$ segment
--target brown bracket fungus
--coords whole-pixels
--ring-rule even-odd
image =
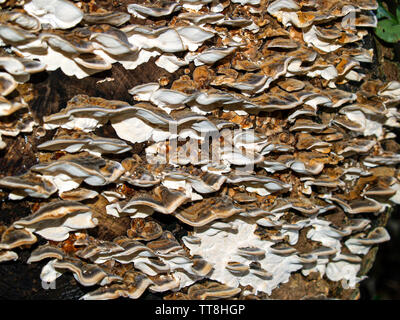
[[[400,146],[396,141],[400,120],[400,81],[378,81],[369,67],[376,60],[369,44],[371,28],[376,27],[376,1],[225,0],[135,1],[117,3],[104,1],[31,0],[17,6],[13,1],[0,1],[8,7],[0,13],[0,156],[2,166],[0,182],[3,207],[27,207],[15,216],[0,215],[0,262],[11,264],[21,256],[22,250],[30,250],[29,265],[44,261],[40,275],[41,281],[54,282],[65,273],[71,273],[79,286],[91,287],[77,298],[98,300],[124,298],[137,299],[150,292],[167,299],[240,299],[281,297],[286,282],[292,287],[315,284],[323,298],[343,298],[347,289],[356,291],[365,276],[360,271],[373,247],[390,239],[385,223],[389,208],[400,203]],[[294,292],[284,293],[283,297],[297,297]]]

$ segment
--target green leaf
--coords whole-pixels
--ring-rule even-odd
[[[397,21],[396,17],[384,8],[380,2],[377,10],[376,17],[379,19],[383,18],[387,18],[391,20]]]
[[[400,7],[397,7],[396,12],[397,20],[400,25]]]
[[[376,29],[375,30],[376,35],[383,40],[390,43],[395,43],[399,41],[400,41],[400,24],[389,19],[383,19],[385,20],[380,20]]]

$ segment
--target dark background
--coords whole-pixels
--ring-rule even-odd
[[[400,299],[400,219],[399,209],[397,206],[396,210],[393,210],[391,218],[390,218],[386,227],[391,237],[391,241],[379,245],[379,247],[375,262],[368,275],[368,278],[361,282],[360,288],[361,300],[375,300]]]

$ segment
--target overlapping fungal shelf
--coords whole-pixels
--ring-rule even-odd
[[[126,1],[117,12],[102,7],[93,1],[33,0],[18,3],[2,1],[0,32],[1,55],[0,60],[0,133],[7,136],[28,135],[37,126],[48,139],[37,145],[37,163],[18,175],[1,177],[0,186],[10,202],[29,200],[33,203],[30,215],[16,219],[9,225],[0,224],[0,262],[17,260],[20,250],[32,249],[27,263],[43,263],[41,281],[54,282],[65,273],[72,273],[79,285],[93,288],[82,299],[140,298],[146,291],[160,293],[168,299],[267,298],[296,273],[306,277],[317,276],[346,289],[355,288],[366,276],[360,271],[364,259],[375,245],[391,239],[378,217],[400,201],[399,150],[394,129],[399,127],[400,83],[375,80],[368,76],[368,66],[373,62],[373,50],[365,47],[363,40],[376,24],[376,0],[335,1],[259,0],[234,0]],[[119,62],[129,73],[143,63],[152,63],[172,74],[184,70],[173,82],[165,81],[142,83],[130,89],[131,102],[76,95],[56,112],[34,121],[21,87],[34,73],[59,69],[68,76],[82,79],[111,68]],[[113,237],[99,236],[98,229],[110,229]],[[111,137],[103,133],[116,132]],[[3,141],[0,148],[8,149]]]

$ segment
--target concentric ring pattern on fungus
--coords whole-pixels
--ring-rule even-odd
[[[141,298],[150,292],[165,299],[269,299],[289,281],[320,279],[324,284],[304,298],[332,298],[332,288],[356,289],[366,276],[363,266],[373,247],[390,239],[383,218],[392,207],[400,202],[399,149],[395,132],[399,125],[400,82],[383,82],[369,75],[375,52],[366,42],[377,22],[375,0],[332,1],[308,0],[239,0],[121,1],[118,7],[103,1],[36,0],[20,1],[3,0],[0,21],[0,145],[3,156],[13,149],[18,138],[29,141],[33,155],[29,164],[0,176],[2,206],[26,205],[29,209],[25,214],[0,215],[0,262],[9,265],[22,261],[27,264],[41,264],[40,281],[56,284],[66,274],[72,274],[78,287],[86,287],[80,299]],[[123,80],[109,76],[118,68],[136,78],[124,96],[78,91],[49,110],[45,102],[38,107],[35,86],[55,73],[78,84],[93,78],[98,86],[109,83],[117,87],[125,85]],[[147,68],[158,72],[147,78],[138,71]]]

